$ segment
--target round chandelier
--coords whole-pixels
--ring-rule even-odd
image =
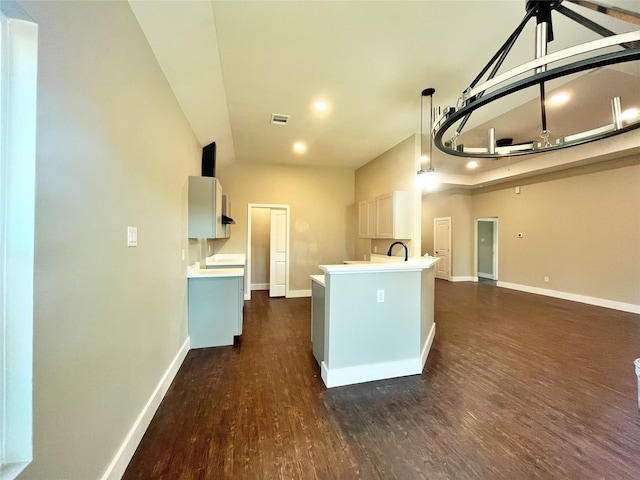
[[[526,14],[515,30],[482,70],[460,96],[455,107],[445,107],[441,116],[432,126],[432,139],[437,148],[448,154],[462,157],[497,158],[546,152],[578,145],[611,137],[640,127],[640,117],[636,106],[635,115],[624,115],[622,98],[614,94],[608,98],[610,109],[606,119],[592,128],[572,130],[549,126],[549,93],[547,88],[551,81],[559,82],[568,81],[569,77],[609,66],[618,66],[640,59],[640,30],[618,34],[563,6],[562,0],[552,1],[526,1]],[[514,143],[508,132],[483,124],[480,140],[477,132],[470,136],[465,129],[472,114],[505,97],[515,95],[528,88],[534,88],[539,118],[538,124],[538,138]],[[552,13],[558,13],[598,34],[603,38],[574,46],[552,53],[547,53],[547,46],[553,39]],[[536,20],[535,35],[535,58],[503,73],[499,72],[512,48],[527,24],[532,19]],[[568,0],[580,5],[640,26],[640,15],[591,1],[579,0]],[[631,76],[636,99],[640,98],[640,83],[636,75]],[[599,91],[592,91],[592,95],[599,95]]]

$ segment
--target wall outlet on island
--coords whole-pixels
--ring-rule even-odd
[[[377,303],[384,303],[385,299],[385,291],[383,290],[377,290]]]

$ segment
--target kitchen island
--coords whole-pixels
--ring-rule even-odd
[[[319,265],[325,275],[312,275],[312,325],[311,332],[314,356],[321,368],[321,376],[327,388],[422,373],[435,333],[434,310],[435,258],[414,258],[404,261],[397,258],[382,262],[361,262],[337,265]]]

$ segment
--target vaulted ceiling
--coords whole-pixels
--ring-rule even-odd
[[[201,145],[216,141],[219,167],[235,161],[357,168],[420,130],[420,92],[426,87],[435,87],[434,106],[455,105],[459,96],[524,17],[525,0],[481,1],[146,1],[128,1]],[[475,171],[465,169],[466,160],[436,152],[433,159],[438,170],[449,175],[452,183],[472,186],[507,177],[515,162],[523,172],[535,172],[554,164],[554,160],[539,161],[537,155],[499,161],[483,159]],[[624,90],[622,101],[625,106],[640,108],[640,69],[636,63],[623,68],[601,69],[560,83],[588,91],[587,96],[617,87]],[[498,136],[527,139],[537,131],[535,100],[525,94],[502,102],[496,115]],[[640,140],[637,129],[604,147],[557,155],[556,167],[565,168],[593,153],[610,154],[612,146],[621,156],[637,152]],[[594,33],[560,15],[554,14],[555,39],[549,46],[550,52],[600,37]],[[504,65],[505,70],[534,58],[534,22],[530,22]],[[618,33],[637,30],[638,27],[567,2],[566,6]],[[576,103],[554,116],[578,119],[601,114],[601,108],[582,108]],[[272,113],[290,116],[286,125],[271,124]],[[640,10],[636,1],[614,3],[630,10]],[[295,142],[304,142],[307,151],[296,153],[293,149]],[[313,107],[316,100],[327,103],[326,111],[318,111]],[[477,135],[484,136],[487,127],[477,120]]]

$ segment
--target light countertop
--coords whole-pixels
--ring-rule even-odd
[[[208,268],[202,269],[200,263],[197,262],[187,268],[187,278],[196,278],[219,277],[244,277],[244,267],[234,268]]]
[[[438,262],[439,258],[435,257],[414,257],[410,258],[405,263],[404,258],[398,257],[388,257],[388,261],[376,261],[372,256],[372,261],[365,262],[361,261],[356,261],[348,263],[335,265],[319,265],[319,267],[324,273],[339,274],[374,272],[411,271],[427,269],[431,268]]]
[[[311,275],[311,280],[315,282],[324,287],[325,285],[325,276],[323,275]]]
[[[246,263],[246,254],[215,254],[206,258],[206,267],[244,267]]]

